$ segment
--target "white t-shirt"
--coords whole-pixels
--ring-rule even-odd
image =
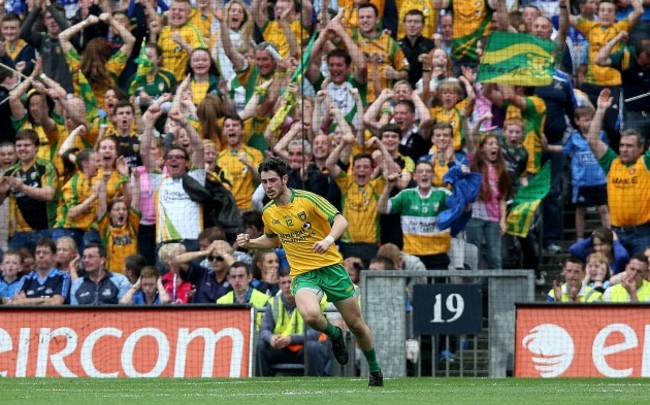
[[[150,173],[150,178],[153,189],[156,190],[156,243],[187,239],[197,239],[203,228],[203,212],[201,204],[192,201],[184,189],[181,178],[173,178],[166,174]],[[203,169],[189,171],[188,175],[200,183],[205,185],[206,173]]]

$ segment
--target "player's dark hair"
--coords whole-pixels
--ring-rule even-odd
[[[272,171],[278,174],[280,178],[284,177],[288,172],[287,164],[283,161],[275,157],[265,159],[259,166],[258,171],[260,174],[265,171]]]

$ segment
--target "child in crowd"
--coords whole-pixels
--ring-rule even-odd
[[[585,275],[585,268],[584,263],[579,259],[574,257],[570,257],[565,261],[562,275],[566,282],[560,285],[557,280],[553,280],[553,287],[548,294],[548,302],[574,302],[589,303],[602,300],[602,294],[594,288],[588,286],[584,283]]]
[[[439,105],[430,109],[431,117],[435,123],[451,123],[453,131],[453,141],[452,143],[454,151],[458,151],[462,150],[465,140],[465,134],[462,123],[464,117],[470,117],[474,106],[475,94],[472,85],[463,75],[457,80],[444,80],[438,87],[436,92]],[[463,86],[468,97],[463,98]]]
[[[611,273],[607,256],[602,253],[592,253],[587,257],[586,272],[584,283],[595,290],[603,294],[605,290],[610,287],[610,281]]]
[[[149,305],[153,305],[168,304],[170,301],[170,297],[166,290],[158,273],[157,269],[152,266],[144,266],[141,271],[140,276],[137,281],[120,300],[120,304]]]
[[[124,266],[124,261],[127,256],[137,253],[140,214],[138,210],[140,190],[139,171],[133,170],[133,188],[129,184],[125,189],[127,196],[114,198],[108,202],[106,194],[106,184],[102,181],[99,187],[99,202],[97,210],[98,228],[102,243],[106,249],[108,260],[106,264],[106,269],[112,272],[122,273]],[[123,176],[127,176],[128,171],[124,158],[119,158],[118,167]],[[130,204],[130,208],[128,202],[130,196]]]
[[[23,283],[22,278],[19,274],[22,264],[22,258],[19,252],[15,251],[6,251],[2,261],[2,275],[0,278],[0,298],[3,304],[9,303],[14,296],[21,288]]]
[[[475,155],[471,156],[471,170],[482,174],[482,182],[477,201],[472,206],[472,217],[466,227],[467,242],[472,243],[481,250],[485,242],[487,263],[489,269],[502,269],[502,255],[501,236],[505,234],[506,230],[507,200],[511,197],[511,180],[502,155],[497,136],[493,134],[487,134],[479,141],[478,148]]]
[[[596,207],[600,215],[602,226],[610,228],[610,218],[607,203],[607,179],[586,138],[595,112],[592,107],[579,107],[575,109],[574,120],[578,129],[572,132],[564,146],[556,145],[547,145],[547,151],[558,152],[571,156],[572,203],[576,205],[575,216],[576,235],[578,240],[584,239],[585,225],[585,213],[587,207]],[[601,130],[600,137],[602,141],[606,143],[606,133]]]
[[[504,121],[503,128],[504,136],[501,145],[501,152],[504,158],[507,170],[511,178],[515,192],[520,186],[524,187],[528,185],[528,180],[526,174],[526,170],[528,162],[528,153],[523,145],[523,135],[524,125],[521,119],[516,118]]]
[[[424,160],[431,161],[434,172],[432,182],[435,187],[444,187],[447,185],[443,182],[443,178],[450,168],[456,165],[468,165],[469,161],[467,155],[462,151],[455,152],[453,146],[453,128],[449,123],[444,122],[434,124],[432,131],[432,141],[433,145],[429,154],[421,157],[420,161]]]

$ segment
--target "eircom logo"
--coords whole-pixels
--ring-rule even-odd
[[[539,325],[529,331],[529,334],[522,339],[522,344],[532,355],[531,359],[536,370],[539,371],[541,377],[548,378],[556,377],[561,375],[570,367],[574,357],[575,352],[575,348],[573,340],[570,334],[563,328],[555,324],[547,324]]]

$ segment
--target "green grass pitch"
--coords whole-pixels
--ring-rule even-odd
[[[542,404],[568,405],[581,404],[641,404],[649,402],[650,380],[634,379],[564,379],[545,380],[535,379],[431,378],[402,378],[386,379],[384,388],[368,388],[366,379],[332,378],[283,378],[222,379],[24,379],[0,379],[0,404],[52,405],[157,404],[249,404],[368,404],[379,405],[398,404],[402,405],[419,404],[517,404],[529,405]]]

